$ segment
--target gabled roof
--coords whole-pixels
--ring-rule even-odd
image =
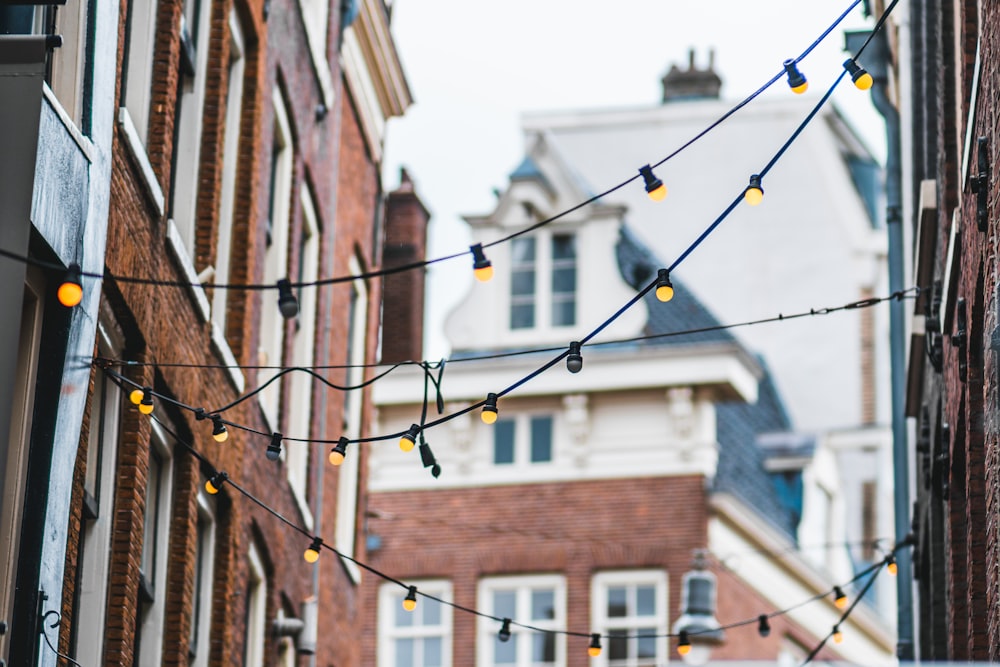
[[[719,455],[713,490],[733,494],[794,539],[798,519],[781,500],[773,481],[765,468],[766,455],[756,440],[761,433],[789,430],[792,426],[764,360],[758,362],[764,370],[759,386],[757,403],[738,402],[718,403],[716,408]],[[715,328],[721,324],[683,283],[671,277],[676,293],[668,304],[659,303],[652,291],[645,297],[649,310],[646,332],[649,337],[691,330],[695,333],[643,340],[640,346],[687,345],[715,342],[735,343],[736,339],[728,330]],[[623,224],[616,252],[621,275],[635,289],[641,289],[656,277],[659,268],[664,266],[627,226]]]

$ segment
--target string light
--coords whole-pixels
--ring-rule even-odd
[[[152,390],[148,387],[144,387],[142,396],[138,406],[139,411],[143,414],[148,415],[152,413],[154,409],[152,394]]]
[[[349,441],[346,437],[341,436],[338,442],[331,450],[328,459],[331,464],[335,466],[340,466],[344,461],[346,457],[346,451]]]
[[[212,436],[215,441],[221,443],[226,441],[229,436],[227,428],[222,419],[221,416],[216,414],[211,417],[213,425]]]
[[[596,657],[600,656],[602,651],[601,638],[600,633],[592,633],[590,637],[590,642],[588,648],[588,655],[591,657]]]
[[[849,601],[847,595],[843,591],[840,586],[834,586],[833,592],[834,596],[834,602],[835,606],[839,609],[843,609],[847,606]]]
[[[868,90],[874,85],[873,77],[852,58],[848,58],[843,64],[845,69],[851,77],[856,87],[861,90]]]
[[[765,638],[769,636],[771,630],[768,617],[766,614],[763,614],[758,617],[758,633],[760,636]]]
[[[81,266],[76,262],[69,264],[62,282],[57,291],[57,297],[59,302],[64,306],[69,307],[73,307],[77,305],[81,302],[83,293],[81,279]]]
[[[481,417],[482,421],[486,424],[493,424],[497,421],[498,415],[498,411],[497,402],[498,398],[496,393],[488,393],[485,403],[482,410]]]
[[[279,459],[281,452],[281,442],[283,437],[281,433],[275,432],[271,435],[271,440],[266,451],[266,458],[271,461],[275,461]]]
[[[669,277],[669,271],[664,268],[659,269],[655,293],[657,299],[662,302],[669,302],[674,296],[674,288]]]
[[[680,630],[678,637],[678,643],[677,650],[680,655],[684,656],[690,653],[692,648],[687,630]]]
[[[581,352],[581,344],[577,341],[570,342],[569,351],[567,358],[567,369],[572,373],[579,373],[583,366],[583,360]]]
[[[417,605],[417,600],[416,596],[417,592],[417,587],[413,585],[408,586],[408,591],[402,603],[403,609],[410,612],[414,611]]]
[[[400,449],[404,452],[412,451],[415,445],[420,430],[420,426],[416,424],[412,424],[405,434],[400,438],[399,445]]]
[[[751,206],[756,206],[760,204],[763,198],[762,177],[760,174],[754,174],[750,176],[749,183],[744,193],[744,200]]]
[[[494,271],[490,260],[486,257],[481,243],[480,242],[469,247],[473,255],[473,271],[475,278],[481,282],[487,282],[493,277]]]
[[[650,199],[657,202],[663,200],[667,195],[667,189],[661,180],[655,176],[650,165],[647,164],[639,169],[640,174],[644,181],[645,189]]]
[[[500,629],[498,632],[498,637],[499,641],[504,642],[508,642],[511,637],[511,628],[510,630],[511,618],[504,618]]]
[[[788,84],[794,94],[803,94],[808,88],[808,83],[806,79],[797,68],[795,59],[788,59],[783,62],[783,66],[787,75]]]
[[[833,627],[832,636],[833,641],[838,644],[842,643],[843,639],[843,634],[838,624]]]
[[[891,553],[885,558],[885,563],[888,571],[890,575],[896,576],[898,571],[898,566],[894,557]]]
[[[204,487],[207,493],[211,495],[217,495],[228,478],[228,474],[224,471],[219,471],[206,481]]]
[[[129,401],[138,406],[142,401],[145,393],[144,389],[136,387],[129,394]]]
[[[320,550],[323,544],[322,538],[318,537],[314,537],[309,547],[304,552],[303,557],[306,562],[312,564],[317,562],[320,556]]]
[[[291,282],[286,278],[277,281],[279,310],[285,319],[292,319],[296,317],[299,311],[298,301],[292,290]]]
[[[429,446],[421,436],[421,443],[419,449],[423,467],[431,469],[432,476],[436,478],[440,476],[441,472],[441,468]]]

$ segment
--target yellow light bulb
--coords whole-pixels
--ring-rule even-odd
[[[854,83],[857,88],[861,90],[869,90],[873,85],[873,77],[868,73],[864,71],[858,78],[854,80]]]
[[[340,466],[344,462],[345,458],[344,453],[334,450],[332,450],[329,455],[328,459],[331,464],[335,466]]]
[[[664,285],[656,288],[655,294],[658,300],[662,302],[669,302],[674,296],[674,288],[668,285]]]
[[[405,610],[410,612],[414,611],[417,605],[417,602],[415,598],[411,599],[412,598],[408,597],[403,600],[402,605]]]
[[[219,490],[213,483],[211,479],[210,479],[205,482],[205,489],[208,494],[213,495],[218,494]]]
[[[661,201],[665,199],[668,193],[667,189],[664,185],[660,185],[660,186],[648,192],[648,195],[651,200],[657,202]]]
[[[845,609],[848,603],[848,598],[845,596],[839,597],[835,600],[835,606],[839,609]]]
[[[142,389],[136,388],[129,395],[129,399],[133,404],[138,405],[140,404],[144,396],[144,393]]]
[[[474,269],[474,275],[477,280],[481,282],[487,282],[492,278],[494,274],[494,270],[492,265]]]
[[[79,304],[82,299],[82,285],[72,282],[63,282],[57,290],[57,297],[60,303],[67,307],[73,307]]]
[[[801,94],[805,93],[808,88],[808,80],[799,85],[791,88],[792,92],[796,94]]]
[[[399,447],[403,452],[407,452],[412,451],[415,445],[415,442],[407,436],[402,436],[399,442]]]
[[[843,641],[843,633],[838,630],[833,633],[832,637],[834,642],[838,644],[842,643]]]
[[[221,443],[226,441],[228,438],[228,430],[223,430],[218,433],[213,434],[213,439],[217,442]]]
[[[143,414],[148,415],[152,413],[154,409],[154,406],[151,402],[147,404],[145,403],[140,403],[138,407],[139,411]]]
[[[592,646],[588,648],[588,653],[590,657],[596,657],[600,656],[602,651],[601,647]]]
[[[745,192],[744,196],[746,203],[752,206],[756,206],[760,204],[763,198],[763,193],[761,189],[754,187],[748,187]]]
[[[678,653],[682,656],[687,655],[691,650],[691,645],[688,643],[684,644],[679,644],[677,649]]]
[[[320,556],[319,551],[309,547],[304,552],[304,560],[308,563],[312,564],[317,562]]]
[[[898,567],[897,562],[893,561],[888,563],[887,567],[888,573],[894,576],[898,574]]]
[[[481,414],[482,421],[486,424],[493,424],[498,420],[498,415],[496,411],[484,410]]]

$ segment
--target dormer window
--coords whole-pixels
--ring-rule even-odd
[[[563,327],[576,325],[576,259],[575,238],[574,234],[539,235],[530,237],[519,237],[512,240],[510,326],[511,330],[541,327]]]

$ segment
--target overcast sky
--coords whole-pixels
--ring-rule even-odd
[[[390,121],[386,142],[385,183],[390,190],[398,186],[400,165],[406,167],[432,216],[429,257],[464,251],[470,240],[461,215],[488,213],[495,203],[493,188],[506,188],[507,176],[524,156],[519,121],[522,112],[657,105],[660,100],[660,79],[672,63],[686,67],[689,49],[695,49],[698,67],[706,66],[710,49],[715,51],[715,69],[723,80],[722,97],[735,103],[761,86],[781,69],[782,60],[800,55],[851,4],[853,0],[697,0],[689,3],[670,0],[394,0],[392,29],[415,102],[404,117]],[[431,268],[428,286],[427,358],[443,357],[449,351],[440,328],[444,316],[472,280],[468,263],[459,258]],[[863,14],[861,3],[799,66],[813,84],[807,95],[820,96],[842,69],[845,29],[864,29],[875,22]],[[884,151],[884,127],[867,94],[842,84],[833,97],[881,161]],[[656,162],[677,146],[652,147],[649,162]],[[765,95],[791,95],[787,85],[779,81]],[[598,192],[615,183],[591,184]],[[619,182],[634,175],[623,173]]]

